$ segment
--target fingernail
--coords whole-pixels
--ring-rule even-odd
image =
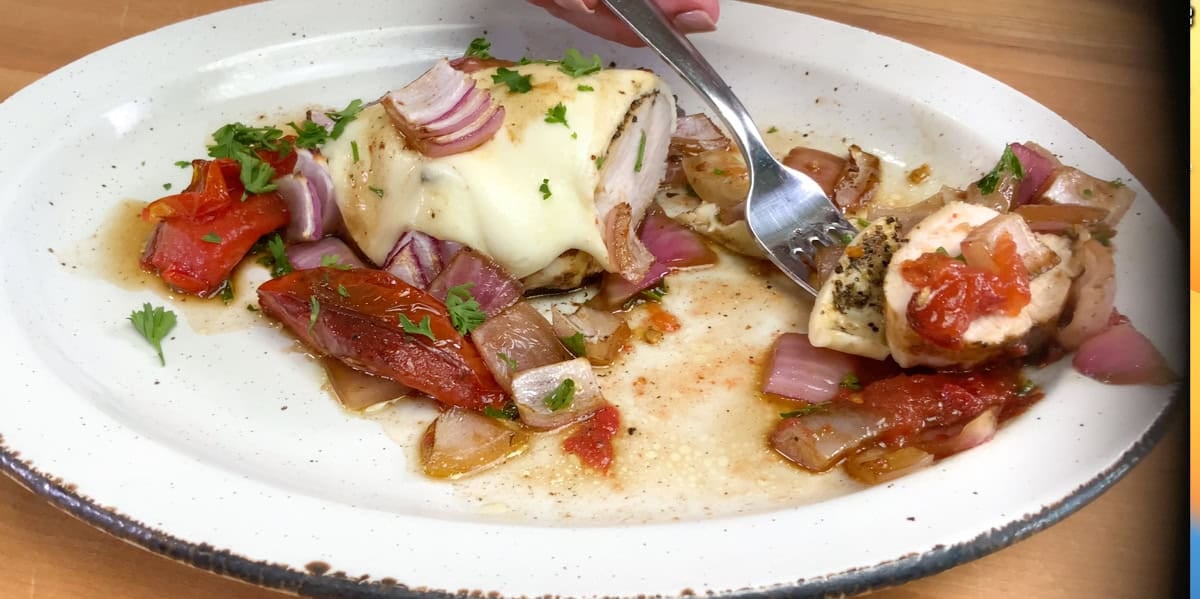
[[[702,10],[693,10],[677,14],[673,20],[674,26],[680,31],[686,33],[694,33],[711,32],[716,30],[716,25],[708,13]]]
[[[554,0],[555,4],[564,10],[572,12],[593,13],[593,9],[589,8],[583,0]]]

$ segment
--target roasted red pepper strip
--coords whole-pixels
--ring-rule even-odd
[[[223,159],[212,161],[194,161],[193,181],[184,192],[158,200],[143,209],[142,218],[148,221],[160,220],[142,255],[141,263],[143,268],[158,275],[172,288],[180,292],[206,297],[215,294],[223,287],[235,268],[259,238],[287,224],[289,218],[285,203],[274,193],[249,196],[242,202],[243,188],[239,179],[240,166],[233,160]]]
[[[501,408],[507,399],[472,344],[466,341],[454,328],[444,305],[432,296],[384,271],[365,269],[342,270],[322,267],[299,271],[264,283],[258,290],[260,303],[265,314],[280,321],[305,344],[319,353],[337,358],[361,371],[393,380],[429,395],[444,404],[478,410],[488,406]],[[401,324],[401,315],[417,326],[427,317],[434,340],[423,335],[405,332]]]

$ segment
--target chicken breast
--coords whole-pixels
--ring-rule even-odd
[[[365,108],[339,138],[324,148],[347,233],[371,260],[381,265],[402,233],[416,230],[440,239],[462,243],[489,256],[516,278],[526,278],[552,265],[556,270],[541,280],[574,282],[583,276],[563,272],[566,267],[584,272],[597,268],[637,280],[653,260],[635,234],[665,172],[666,153],[675,124],[673,93],[657,75],[643,70],[606,69],[577,79],[563,72],[556,65],[531,64],[512,67],[530,78],[532,90],[517,93],[492,80],[496,68],[484,68],[469,74],[505,108],[505,123],[491,140],[472,150],[435,159],[411,149],[381,104]],[[575,259],[573,251],[588,255],[590,260]],[[549,120],[551,109],[562,118]],[[554,263],[564,253],[572,257]]]
[[[1066,238],[1037,233],[1037,240],[1059,256],[1058,264],[1030,281],[1031,302],[1015,316],[987,315],[974,320],[963,336],[963,348],[949,349],[930,343],[914,331],[907,318],[907,308],[913,295],[919,291],[900,274],[902,265],[927,253],[943,250],[951,256],[960,255],[962,242],[972,230],[994,219],[999,213],[989,208],[953,201],[921,221],[909,232],[908,241],[895,252],[884,279],[886,338],[893,359],[902,367],[926,366],[971,368],[1004,356],[1021,355],[1052,329],[1064,308],[1073,275],[1070,243]]]
[[[900,221],[893,217],[885,217],[871,223],[861,231],[848,246],[831,274],[817,294],[808,325],[808,338],[812,345],[879,360],[886,358],[891,353],[886,339],[884,310],[884,280],[893,255],[901,244]]]

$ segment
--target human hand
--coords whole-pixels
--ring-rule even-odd
[[[527,0],[532,4],[539,6],[554,15],[590,33],[629,46],[644,46],[639,37],[597,0]],[[719,0],[654,0],[677,30],[686,34],[714,31],[719,17]]]

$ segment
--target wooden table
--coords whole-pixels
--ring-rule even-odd
[[[1104,0],[766,0],[768,4],[803,11],[896,37],[949,57],[1002,80],[1056,111],[1114,153],[1176,216],[1182,213],[1174,198],[1182,198],[1181,174],[1169,168],[1171,117],[1164,108],[1169,89],[1160,28],[1148,1]],[[1183,427],[1181,414],[1166,438],[1134,471],[1101,498],[1047,531],[987,557],[923,580],[875,594],[880,598],[1107,597],[1167,597],[1184,540]],[[280,595],[198,571],[126,545],[61,513],[7,479],[0,476],[0,597],[57,598],[268,598]],[[246,3],[239,0],[0,0],[0,99],[61,66],[111,43],[179,20]],[[1186,13],[1180,8],[1178,20],[1182,29]]]

